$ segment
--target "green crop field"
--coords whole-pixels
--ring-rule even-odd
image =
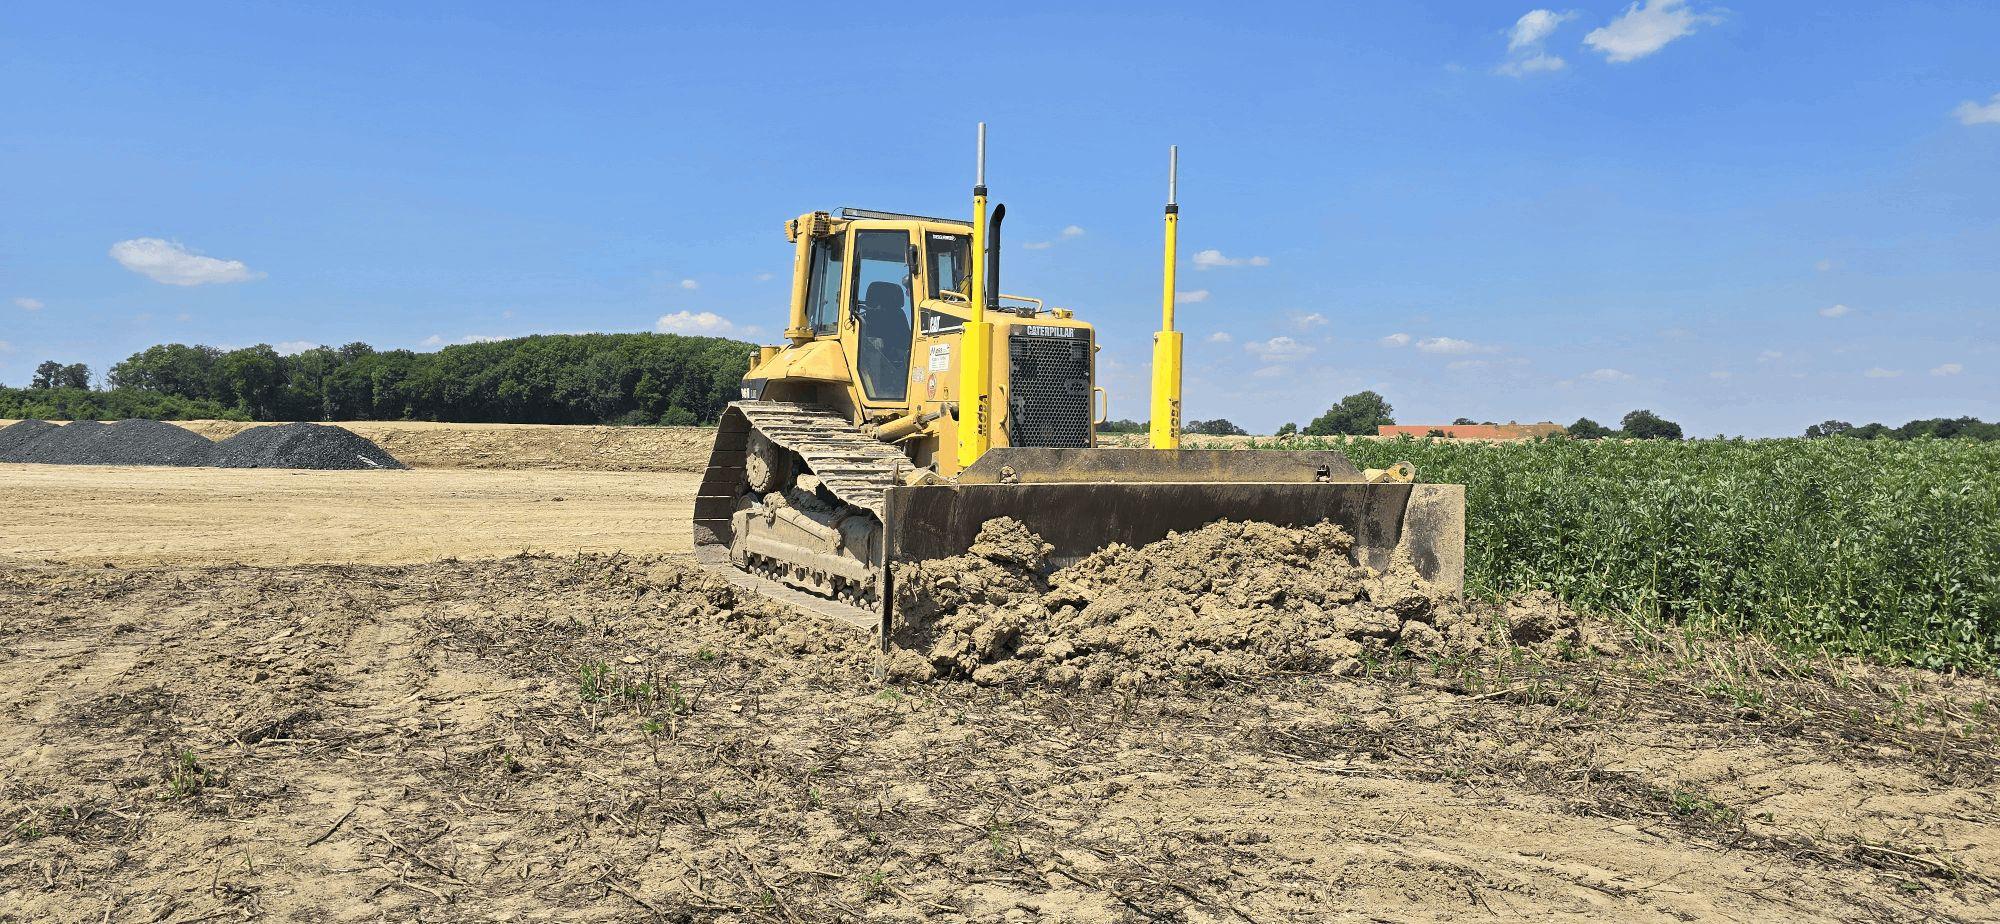
[[[1359,467],[1378,467],[1407,458],[1424,481],[1467,485],[1468,591],[1485,595],[1542,587],[1577,605],[1719,630],[1758,632],[1790,647],[1860,654],[1892,662],[1989,672],[2000,666],[2000,443],[1928,439],[1904,442],[1836,438],[1753,441],[1541,441],[1529,443],[1483,443],[1442,440],[1286,440],[1279,447],[1343,449]]]

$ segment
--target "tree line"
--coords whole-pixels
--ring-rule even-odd
[[[501,341],[450,346],[433,353],[377,349],[359,342],[283,355],[267,344],[227,351],[206,345],[167,344],[150,347],[113,366],[106,378],[107,391],[87,391],[88,369],[63,365],[61,377],[46,381],[39,373],[30,390],[0,389],[0,412],[12,416],[56,416],[6,412],[9,406],[148,408],[155,413],[129,416],[218,416],[260,420],[413,420],[579,424],[691,424],[715,422],[726,403],[737,398],[752,345],[722,338],[634,333],[532,336]]]
[[[1970,439],[1980,441],[2000,441],[2000,423],[1988,423],[1974,417],[1967,416],[1956,418],[1936,418],[1912,420],[1894,429],[1878,422],[1857,426],[1838,420],[1830,420],[1808,426],[1802,436],[1811,439],[1837,437],[1876,439],[1910,440],[1922,437]]]

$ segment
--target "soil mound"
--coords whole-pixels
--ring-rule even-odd
[[[39,420],[21,420],[0,430],[0,462],[11,462],[22,461],[19,456],[26,452],[29,445],[59,429],[58,425]]]
[[[1427,585],[1404,567],[1381,573],[1351,560],[1352,539],[1334,524],[1291,529],[1263,523],[1220,522],[1139,548],[1113,545],[1050,575],[1046,558],[1049,547],[1014,520],[989,521],[968,554],[897,569],[898,605],[907,616],[895,670],[905,677],[966,677],[983,684],[1031,681],[1092,687],[1131,687],[1162,681],[1214,683],[1287,672],[1349,672],[1361,669],[1362,660],[1399,655],[1433,658],[1517,643],[1552,652],[1567,647],[1611,649],[1612,644],[1547,595],[1527,596],[1500,606],[1470,606]]]
[[[371,469],[403,469],[408,467],[373,442],[339,427],[300,422],[249,429],[216,443],[212,466],[231,468],[282,468],[328,470]]]

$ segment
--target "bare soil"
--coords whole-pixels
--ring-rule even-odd
[[[665,473],[468,470],[328,471],[0,464],[0,569],[12,563],[68,562],[87,565],[381,563],[511,555],[524,550],[662,552],[689,550],[695,475]]]
[[[1385,659],[1352,676],[1280,673],[1243,682],[1102,690],[944,681],[883,685],[862,639],[744,594],[677,559],[585,555],[409,565],[120,569],[0,567],[0,921],[386,920],[1193,920],[1993,920],[2000,899],[1992,685],[1926,675],[1785,662],[1739,648],[1636,638],[1628,655],[1567,661],[1516,650],[1468,661]]]

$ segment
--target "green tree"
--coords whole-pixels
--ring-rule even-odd
[[[224,400],[255,419],[266,420],[276,419],[276,412],[284,382],[284,366],[282,359],[270,345],[260,344],[255,346],[231,351],[220,356],[216,365],[217,390]]]
[[[1344,397],[1326,412],[1313,420],[1305,429],[1305,434],[1315,436],[1338,435],[1374,435],[1379,426],[1394,424],[1392,407],[1379,393],[1369,390]]]
[[[215,382],[215,368],[222,351],[212,347],[175,344],[154,345],[111,367],[106,383],[113,388],[124,387],[146,389],[197,400],[212,400],[216,399]]]
[[[1275,435],[1281,437],[1294,436],[1298,431],[1298,425],[1293,422],[1286,422],[1277,428]]]
[[[1808,426],[1804,432],[1804,437],[1810,439],[1837,436],[1846,434],[1854,430],[1853,425],[1843,421],[1830,419],[1821,423]]]
[[[1660,439],[1679,440],[1683,438],[1681,427],[1676,423],[1663,419],[1649,410],[1642,409],[1629,412],[1621,420],[1621,428],[1625,434],[1638,439]]]
[[[39,364],[36,368],[30,383],[30,388],[39,390],[59,387],[64,368],[62,364],[52,360],[46,360]]]
[[[1572,438],[1590,440],[1601,439],[1613,435],[1613,431],[1606,427],[1587,417],[1580,417],[1577,421],[1565,429]]]
[[[1219,418],[1214,420],[1198,420],[1186,422],[1182,432],[1199,435],[1220,436],[1247,435],[1247,431],[1241,427],[1226,419]]]

